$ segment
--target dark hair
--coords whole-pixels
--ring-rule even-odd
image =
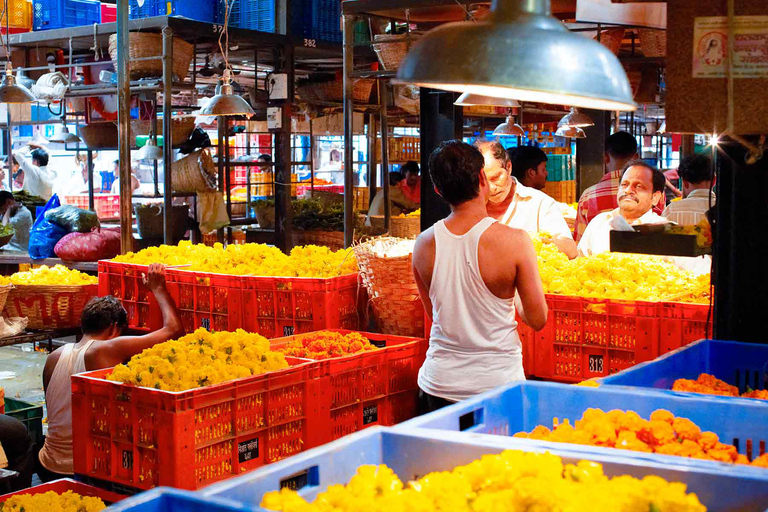
[[[544,151],[539,148],[531,146],[520,146],[512,153],[511,157],[512,169],[511,173],[519,180],[523,179],[529,169],[535,169],[543,162],[547,162],[548,158]]]
[[[687,157],[681,161],[678,171],[679,176],[685,181],[692,184],[699,184],[711,180],[711,158],[707,155],[700,154]]]
[[[261,154],[257,157],[257,161],[266,162],[272,162],[272,156],[268,154]]]
[[[389,180],[390,186],[394,186],[396,185],[404,179],[404,177],[402,173],[398,171],[393,171],[389,173]]]
[[[49,161],[49,157],[48,152],[41,148],[36,148],[31,151],[31,155],[32,159],[38,161],[41,167],[47,166]]]
[[[400,167],[400,171],[404,176],[408,173],[412,173],[418,175],[419,175],[420,171],[419,166],[415,161],[409,161]]]
[[[111,295],[102,297],[94,297],[84,307],[81,317],[81,327],[83,334],[99,334],[115,324],[121,332],[127,325],[127,312],[118,299]]]
[[[666,178],[662,172],[658,169],[642,160],[633,160],[626,164],[622,171],[622,177],[629,168],[635,166],[642,167],[651,171],[652,177],[653,192],[663,192],[666,184]]]
[[[13,161],[13,165],[17,165],[18,166],[19,164],[15,156],[12,157]],[[7,156],[5,160],[6,164],[7,165],[8,165],[9,159]]]
[[[0,207],[4,206],[7,201],[10,200],[15,200],[14,197],[12,193],[8,191],[4,190],[0,191]]]
[[[493,140],[477,139],[474,144],[477,149],[482,153],[483,151],[488,150],[496,161],[503,167],[505,167],[509,161],[509,155],[500,142]]]
[[[636,138],[629,133],[624,131],[618,131],[607,138],[605,145],[605,153],[614,158],[621,158],[619,159],[631,158],[635,156],[638,148]]]
[[[479,193],[480,173],[483,172],[484,160],[479,150],[471,145],[458,140],[452,140],[441,143],[439,147],[432,152],[429,159],[429,170],[432,181],[442,197],[450,204],[455,206],[471,200],[477,197]]]

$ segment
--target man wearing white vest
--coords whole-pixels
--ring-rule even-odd
[[[451,214],[421,234],[416,241],[413,257],[414,276],[425,308],[433,322],[426,359],[418,375],[421,413],[428,412],[510,382],[524,380],[522,361],[522,345],[517,331],[516,310],[526,324],[537,330],[544,328],[548,313],[537,265],[537,258],[529,235],[524,231],[506,226],[488,216],[486,205],[490,192],[489,183],[483,171],[484,157],[475,147],[460,141],[450,141],[443,144],[430,155],[429,171],[437,193],[451,206]]]

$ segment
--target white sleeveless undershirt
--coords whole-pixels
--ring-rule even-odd
[[[441,219],[434,227],[436,253],[429,294],[433,308],[433,321],[426,360],[419,373],[418,380],[419,387],[429,394],[454,401],[462,400],[507,383],[525,379],[522,364],[522,346],[518,335],[515,314],[514,299],[501,299],[492,293],[483,280],[479,270],[478,255],[479,240],[485,231],[497,221],[489,217],[479,222],[463,235],[456,235],[450,232]]]

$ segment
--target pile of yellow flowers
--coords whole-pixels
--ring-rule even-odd
[[[117,365],[107,379],[113,381],[139,386],[171,391],[181,391],[206,386],[276,370],[286,368],[288,364],[283,354],[271,351],[269,341],[261,335],[246,332],[240,329],[233,332],[224,331],[212,333],[202,328],[181,338],[156,345],[135,356],[126,364]]]
[[[402,213],[395,217],[396,218],[403,218],[420,217],[421,213],[420,208],[419,208],[414,211],[410,213],[406,214]]]
[[[131,252],[117,257],[112,261],[146,265],[153,263],[161,263],[167,265],[184,265],[187,270],[224,274],[293,277],[331,277],[358,272],[357,262],[351,249],[332,252],[329,248],[314,245],[294,247],[288,256],[278,249],[264,244],[239,244],[224,246],[218,242],[211,247],[201,244],[192,244],[188,241],[181,241],[178,246],[163,245],[144,249],[136,253]]]
[[[661,256],[642,255],[623,253],[603,253],[571,260],[552,244],[542,242],[542,238],[550,237],[545,233],[541,233],[532,239],[538,255],[539,269],[545,293],[586,297],[645,301],[668,301],[705,303],[709,302],[710,280],[708,275],[697,276],[666,261]]]
[[[51,511],[68,512],[98,512],[106,508],[105,504],[100,498],[94,497],[82,496],[72,491],[67,491],[61,494],[51,491],[43,493],[35,494],[24,494],[13,496],[4,502],[0,503],[0,512],[47,512]]]
[[[57,265],[52,268],[42,264],[42,266],[23,272],[18,272],[10,276],[10,283],[17,285],[70,285],[72,286],[81,285],[98,284],[98,278],[61,265]]]
[[[602,511],[611,512],[652,511],[700,512],[706,510],[694,493],[687,493],[686,484],[670,483],[658,476],[646,476],[642,480],[629,476],[621,476],[610,479],[604,474],[601,464],[583,460],[575,464],[563,464],[561,458],[549,453],[531,453],[508,449],[500,454],[487,455],[464,466],[459,466],[452,471],[434,472],[406,485],[385,465],[360,467],[347,485],[332,485],[310,505],[295,492],[286,488],[264,495],[260,506],[269,510],[292,512],[335,512],[352,511],[389,512],[402,511],[423,512],[445,510],[461,512],[532,511]]]

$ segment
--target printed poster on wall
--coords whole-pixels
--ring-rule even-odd
[[[768,16],[735,16],[734,53],[734,78],[768,78]],[[693,54],[693,63],[692,74],[694,78],[723,78],[727,76],[728,60],[727,62],[728,36],[727,16],[696,17],[694,27]]]

